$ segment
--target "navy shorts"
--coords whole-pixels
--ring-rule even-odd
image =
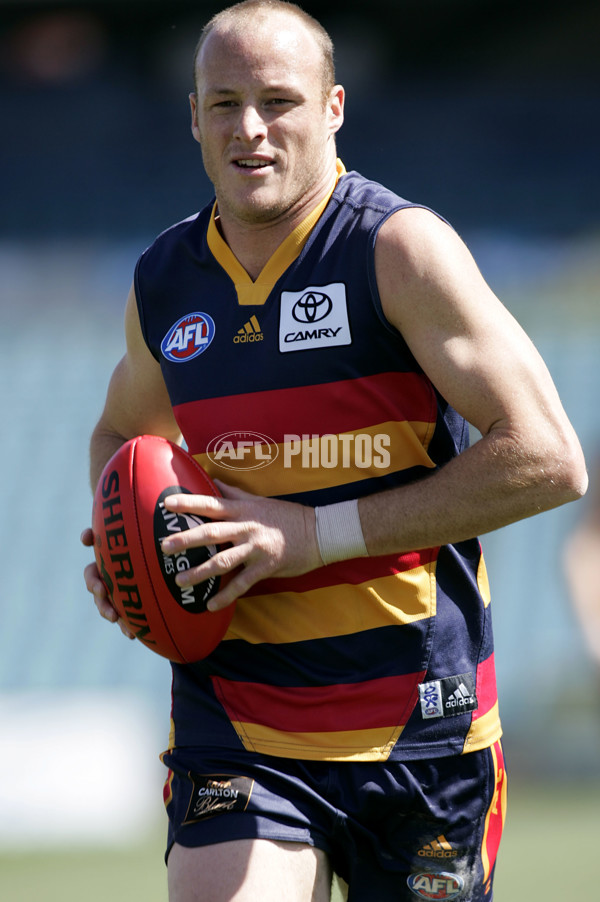
[[[506,789],[505,769],[501,745],[499,741],[490,748],[464,755],[409,762],[361,763],[301,761],[233,751],[177,749],[162,756],[169,772],[165,785],[165,802],[169,820],[168,851],[175,842],[187,848],[249,838],[307,843],[326,852],[335,872],[349,884],[349,902],[412,902],[416,899],[467,902],[490,902],[495,862],[504,820]]]

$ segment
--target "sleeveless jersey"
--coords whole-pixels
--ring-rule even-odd
[[[380,225],[394,212],[413,205],[357,173],[342,173],[331,195],[280,247],[253,283],[217,232],[213,205],[162,233],[137,262],[135,286],[143,334],[163,373],[173,408],[189,450],[211,475],[259,495],[276,497],[316,506],[355,498],[422,478],[462,451],[468,444],[468,425],[443,399],[420,368],[400,334],[383,316],[375,278],[374,247]],[[172,746],[235,747],[277,756],[319,760],[405,760],[457,754],[489,746],[500,736],[487,577],[478,539],[454,545],[338,562],[296,578],[263,580],[239,601],[227,635],[210,657],[194,665],[173,665]]]

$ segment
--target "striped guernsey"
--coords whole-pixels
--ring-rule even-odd
[[[359,497],[428,476],[468,445],[468,425],[442,398],[417,364],[402,337],[382,314],[374,272],[374,246],[379,227],[393,212],[413,205],[338,163],[338,180],[329,197],[286,239],[253,283],[217,231],[214,204],[163,233],[140,258],[134,278],[143,336],[162,369],[174,411],[188,448],[210,475],[254,493],[316,506]],[[229,631],[215,652],[197,665],[173,665],[174,703],[171,746],[240,747],[277,756],[319,760],[404,760],[449,755],[488,747],[500,737],[487,576],[478,538],[455,545],[330,564],[300,577],[262,581],[240,600]]]

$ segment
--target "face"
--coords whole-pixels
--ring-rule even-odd
[[[211,31],[200,51],[196,68],[197,93],[190,96],[193,134],[202,147],[205,169],[214,186],[222,219],[247,225],[279,221],[311,209],[329,187],[335,171],[335,134],[343,122],[343,89],[337,85],[326,99],[323,90],[320,51],[311,33],[300,23],[286,15],[271,15],[268,22],[254,19],[246,29]]]

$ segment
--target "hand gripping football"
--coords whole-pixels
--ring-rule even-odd
[[[214,546],[190,549],[177,555],[167,556],[161,552],[161,539],[204,522],[196,515],[169,512],[163,504],[169,494],[184,493],[219,496],[218,490],[201,466],[182,448],[159,436],[141,435],[125,443],[106,464],[95,492],[92,519],[95,555],[98,568],[113,605],[130,630],[151,650],[175,662],[190,663],[206,657],[222,639],[234,614],[235,603],[218,612],[207,612],[206,603],[218,590],[221,577],[213,577],[196,586],[180,588],[174,580],[178,572],[199,565],[219,550]]]

